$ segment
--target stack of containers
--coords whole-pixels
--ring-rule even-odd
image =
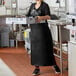
[[[9,30],[10,32],[9,26],[5,25],[7,26],[0,26],[0,43],[1,47],[9,47]]]

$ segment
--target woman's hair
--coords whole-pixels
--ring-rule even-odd
[[[45,0],[40,0],[43,1]]]

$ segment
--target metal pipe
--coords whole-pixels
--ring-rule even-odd
[[[59,30],[59,36],[60,48],[60,63],[61,75],[63,72],[63,64],[62,53],[62,42],[61,31],[61,26],[60,25],[58,26]]]

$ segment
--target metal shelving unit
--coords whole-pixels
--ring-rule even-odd
[[[62,40],[61,27],[66,25],[67,24],[65,20],[61,21],[57,20],[48,20],[48,24],[50,24],[50,26],[57,26],[59,31],[58,34],[59,34],[58,38],[59,36],[58,40],[59,38],[58,46],[59,44],[59,48],[55,47],[54,48],[59,50],[60,54],[60,55],[55,54],[55,56],[59,57],[60,59],[60,63],[61,75],[63,72],[63,56],[62,58],[63,53],[62,44]]]

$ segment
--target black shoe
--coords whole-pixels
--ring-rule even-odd
[[[55,71],[55,73],[60,73],[60,70],[58,66],[56,64],[54,67]]]
[[[35,69],[33,73],[31,74],[34,75],[40,75],[40,69]]]

